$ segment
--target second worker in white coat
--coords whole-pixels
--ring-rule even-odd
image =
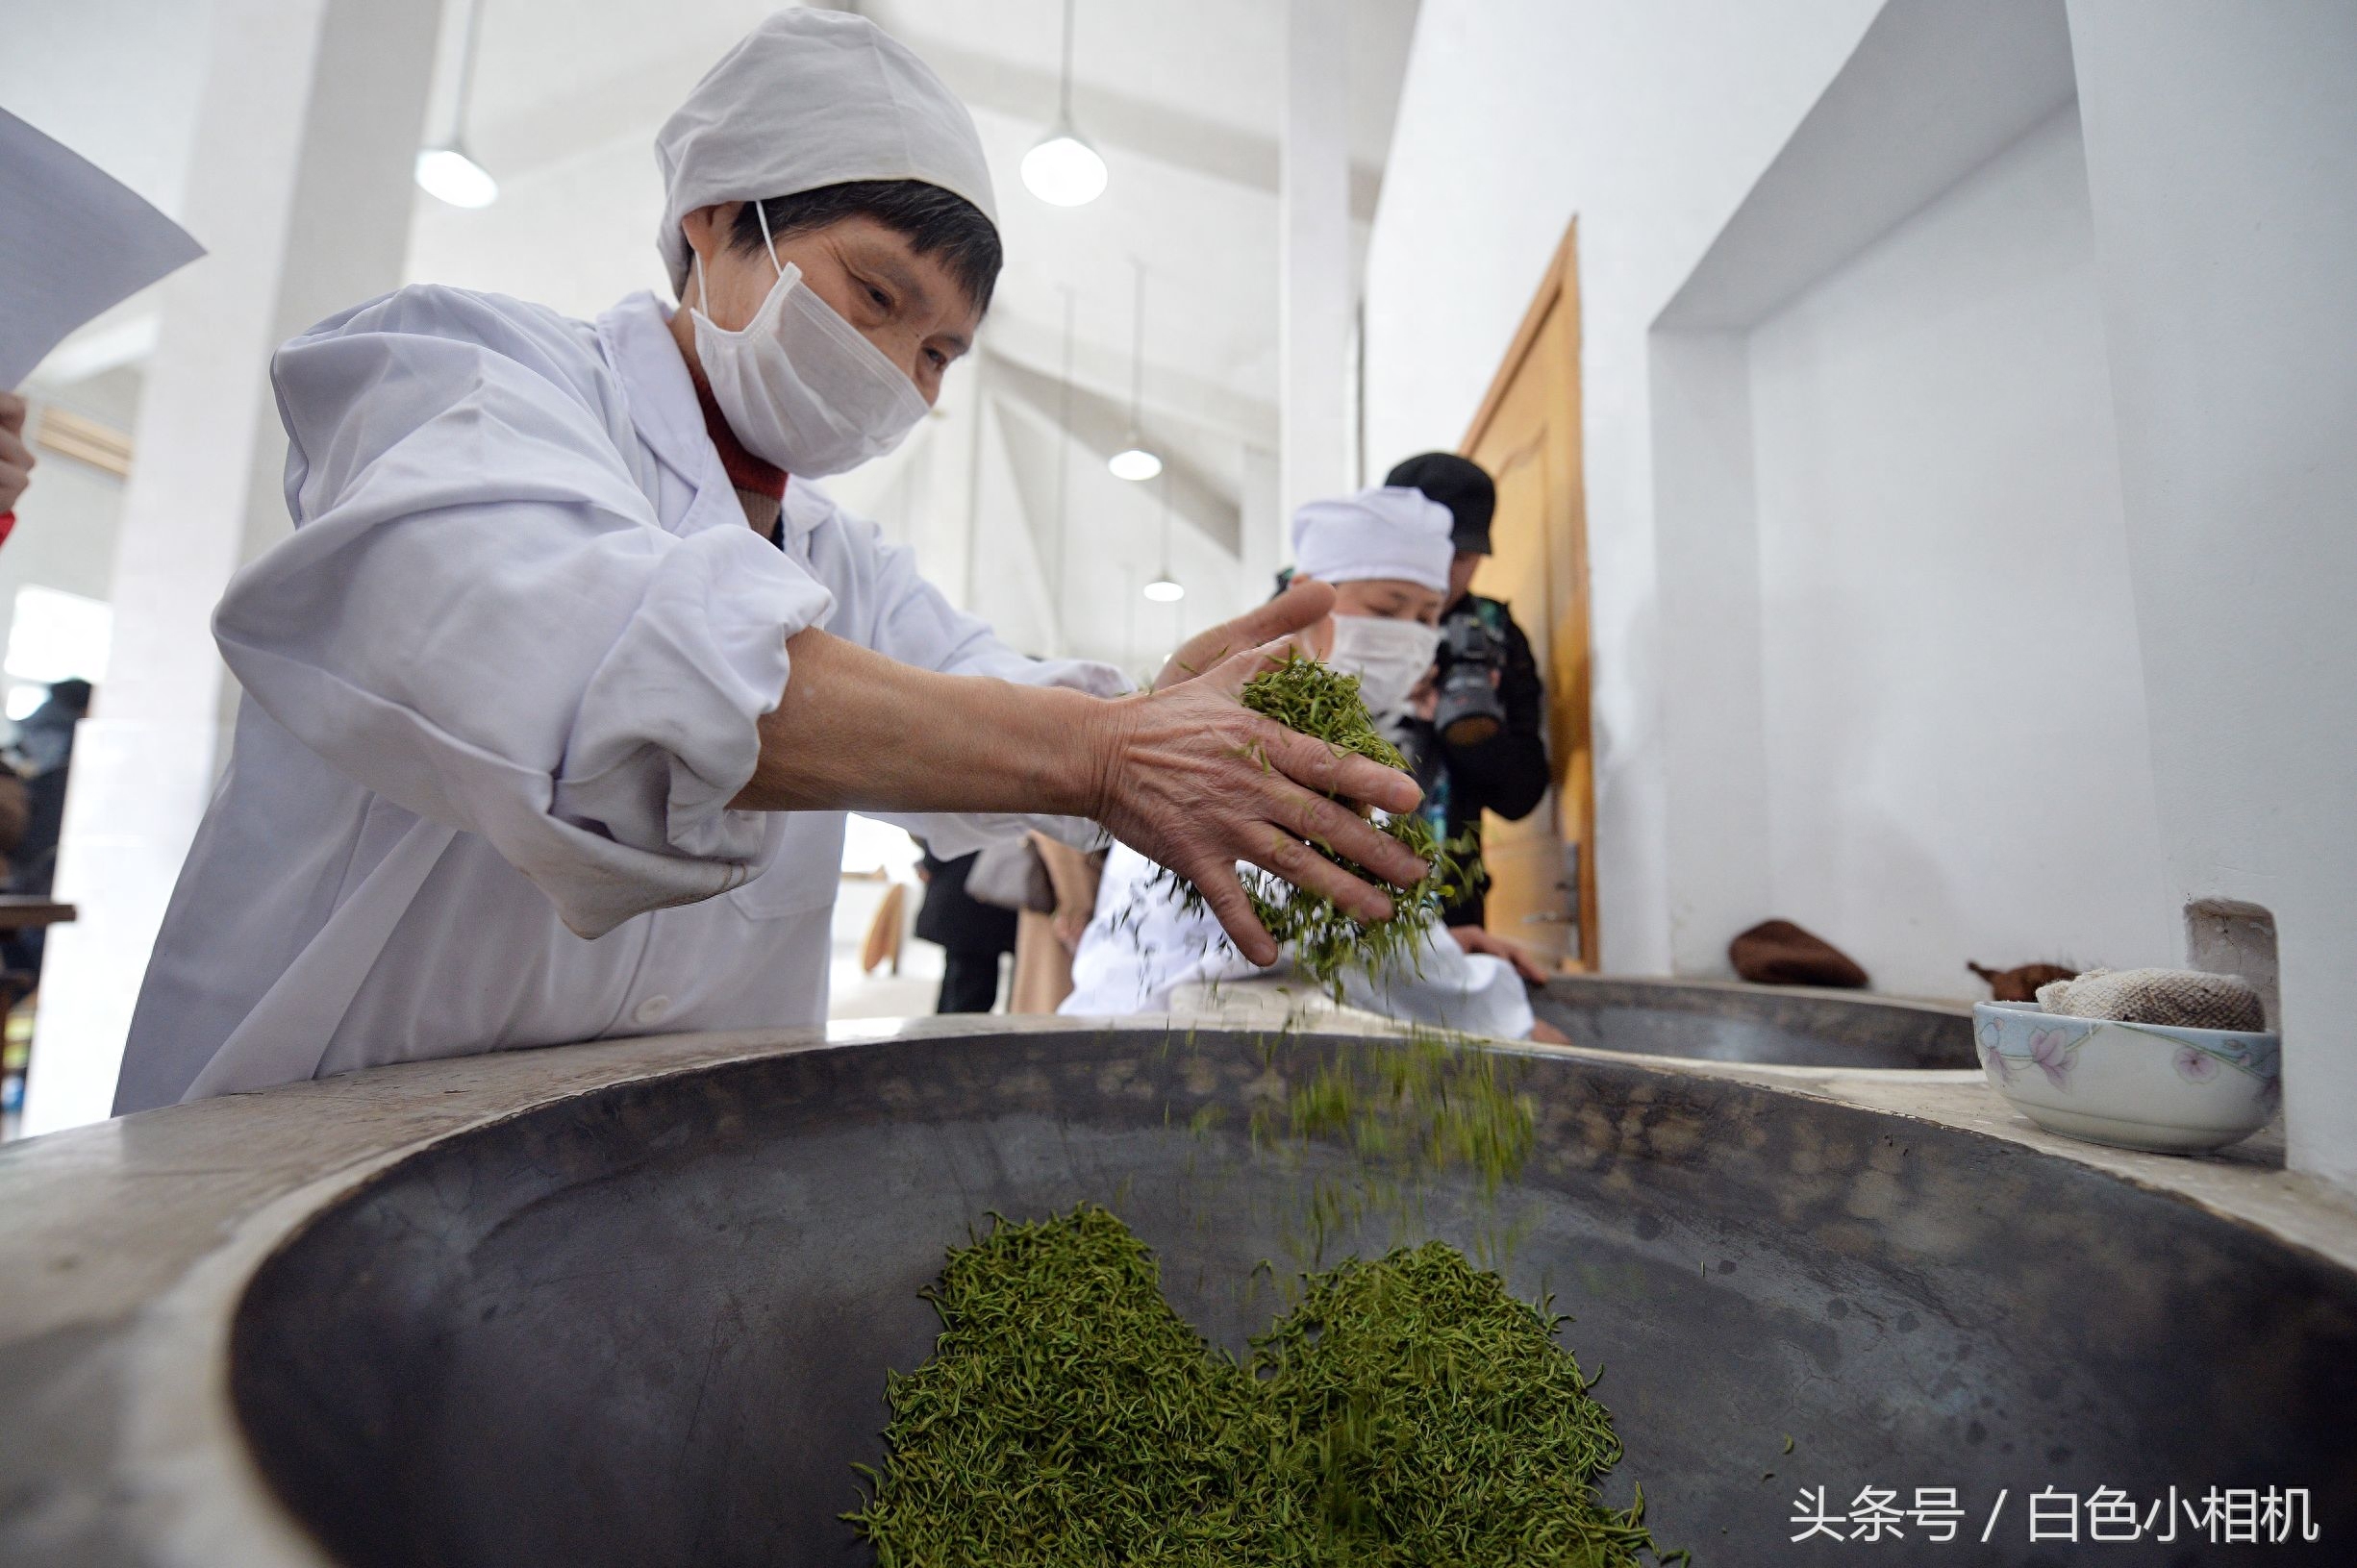
[[[1305,505],[1292,521],[1297,578],[1330,584],[1338,594],[1333,614],[1305,629],[1298,639],[1309,655],[1359,680],[1361,694],[1379,725],[1405,712],[1434,660],[1454,548],[1448,510],[1413,489],[1394,487]],[[1187,991],[1258,974],[1209,912],[1188,909],[1177,888],[1149,859],[1121,844],[1108,858],[1093,915],[1073,957],[1074,989],[1058,1010],[1069,1015],[1111,1016],[1168,1012]],[[1368,975],[1346,966],[1339,978],[1348,1004],[1397,1019],[1497,1037],[1562,1037],[1535,1018],[1524,985],[1544,976],[1528,955],[1476,927],[1443,929],[1435,925],[1409,957]]]
[[[844,809],[924,817],[924,836],[949,854],[1040,819],[1086,819],[1200,882],[1247,953],[1274,960],[1231,869],[1248,858],[1380,918],[1390,900],[1305,848],[1319,837],[1400,884],[1423,868],[1328,794],[1393,809],[1415,804],[1411,780],[1270,726],[1235,701],[1266,643],[1323,615],[1331,590],[1307,588],[1183,647],[1156,691],[1131,696],[1108,667],[1023,660],[923,583],[913,560],[808,483],[890,449],[923,414],[980,323],[1001,262],[990,178],[969,115],[917,59],[856,15],[798,8],[771,16],[709,74],[658,137],[667,203],[658,240],[682,305],[634,295],[592,324],[499,295],[415,286],[337,315],[284,348],[272,370],[290,447],[285,487],[296,531],[237,577],[214,617],[220,650],[244,690],[233,754],[162,926],[117,1083],[118,1112],[382,1063],[636,1033],[819,1022]]]

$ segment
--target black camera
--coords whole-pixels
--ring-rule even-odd
[[[1496,683],[1505,666],[1506,644],[1475,615],[1465,615],[1446,621],[1437,658],[1437,700],[1433,723],[1437,732],[1451,745],[1466,746],[1485,742],[1500,732],[1506,719]]]

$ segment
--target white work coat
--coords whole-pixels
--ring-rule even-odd
[[[1092,916],[1073,958],[1073,990],[1058,1010],[1074,1016],[1115,1016],[1168,1012],[1175,990],[1185,985],[1267,977],[1239,954],[1208,908],[1187,909],[1177,889],[1156,864],[1125,845],[1115,845],[1107,860]],[[1467,953],[1438,925],[1427,929],[1415,955],[1372,975],[1346,969],[1341,979],[1346,1004],[1392,1017],[1494,1038],[1525,1038],[1535,1020],[1522,981],[1511,964],[1495,956]]]
[[[634,295],[592,325],[496,295],[414,286],[333,318],[281,350],[272,370],[290,446],[285,488],[296,532],[237,576],[213,621],[222,655],[244,688],[233,753],[169,906],[134,1018],[114,1108],[119,1112],[384,1063],[632,1033],[813,1024],[823,1019],[843,814],[731,810],[758,759],[757,724],[790,678],[786,637],[813,625],[918,667],[1116,694],[1126,684],[1108,666],[1024,660],[920,580],[912,558],[802,480],[788,485],[780,548],[748,527],[657,300]],[[921,817],[909,822],[951,857],[1036,820]]]

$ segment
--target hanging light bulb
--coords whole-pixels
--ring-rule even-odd
[[[496,181],[460,143],[421,149],[415,159],[414,179],[424,191],[450,205],[465,209],[481,209],[494,203],[499,192]]]
[[[1156,478],[1163,470],[1163,464],[1158,456],[1136,443],[1133,436],[1133,444],[1112,456],[1107,464],[1113,476],[1126,481],[1142,483]]]
[[[1059,116],[1051,133],[1025,155],[1020,167],[1024,185],[1041,200],[1059,207],[1079,207],[1096,199],[1108,185],[1108,170],[1103,159],[1075,129],[1071,111],[1073,0],[1066,0]]]
[[[1148,482],[1163,472],[1162,459],[1145,445],[1141,431],[1142,415],[1143,263],[1137,261],[1134,306],[1132,420],[1125,447],[1108,459],[1108,468],[1115,477],[1131,482]]]
[[[1104,192],[1110,176],[1102,157],[1066,123],[1060,123],[1055,131],[1026,153],[1020,166],[1023,183],[1041,200],[1059,207],[1078,207],[1092,201]]]
[[[1185,592],[1184,586],[1165,574],[1144,585],[1143,594],[1146,599],[1159,603],[1170,603],[1183,600]]]
[[[481,0],[473,0],[469,6],[456,94],[451,136],[442,143],[419,150],[413,169],[417,185],[428,193],[448,204],[464,209],[483,209],[497,200],[498,182],[464,146],[464,127],[479,36]]]

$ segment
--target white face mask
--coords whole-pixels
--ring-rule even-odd
[[[1334,638],[1325,661],[1334,669],[1359,677],[1361,694],[1371,715],[1381,718],[1404,708],[1411,691],[1432,666],[1442,637],[1439,629],[1418,621],[1337,613],[1333,619]]]
[[[698,357],[717,406],[732,431],[747,450],[791,474],[814,478],[842,473],[893,449],[928,411],[927,403],[908,377],[801,281],[801,272],[779,264],[771,243],[770,255],[779,276],[748,325],[736,331],[720,330],[700,308],[690,307]],[[705,299],[699,253],[695,258],[698,303]]]

